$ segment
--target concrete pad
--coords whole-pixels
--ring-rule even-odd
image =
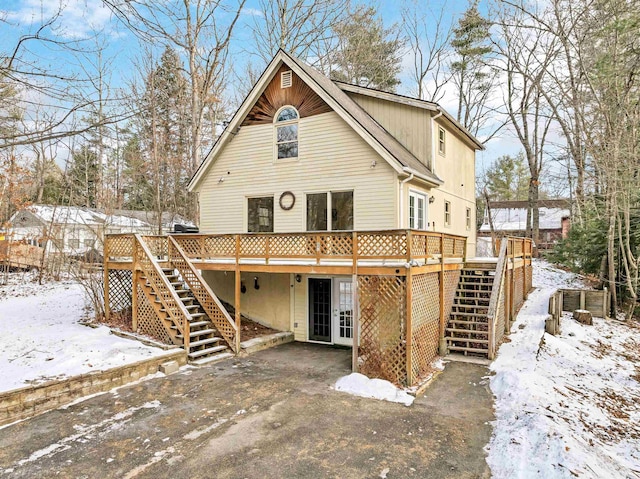
[[[332,478],[407,478],[430,477],[459,479],[490,477],[483,448],[491,435],[492,397],[485,379],[485,366],[451,362],[412,407],[351,396],[331,389],[338,378],[350,372],[351,350],[311,344],[290,343],[243,358],[234,358],[204,367],[184,369],[175,374],[119,389],[64,409],[56,410],[0,430],[0,475],[9,474],[13,478],[47,477],[162,478]]]

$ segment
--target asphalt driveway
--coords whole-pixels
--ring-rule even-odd
[[[0,430],[0,477],[127,478],[400,478],[423,477],[464,479],[490,477],[483,450],[491,435],[492,400],[485,366],[451,362],[413,407],[355,397],[330,389],[337,378],[350,372],[350,351],[303,343],[291,343],[240,359],[232,359],[203,368],[188,368],[170,376],[157,378],[94,397],[64,409],[59,409]]]

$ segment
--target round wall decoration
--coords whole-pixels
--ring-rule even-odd
[[[290,191],[286,191],[281,194],[281,195],[279,199],[279,204],[282,209],[286,211],[290,210],[293,208],[296,199],[294,194]]]

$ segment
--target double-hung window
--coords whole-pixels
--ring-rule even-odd
[[[451,204],[449,201],[445,201],[444,216],[444,223],[446,227],[452,226],[451,225]]]
[[[275,117],[276,155],[276,159],[294,159],[298,157],[298,124],[299,116],[297,110],[291,106],[286,106],[279,110]]]
[[[353,230],[354,225],[353,218],[353,191],[340,191],[336,192],[320,193],[307,194],[307,231],[348,231]],[[330,218],[328,214],[329,210],[331,213]]]
[[[446,132],[444,128],[440,127],[438,129],[438,150],[439,154],[444,156],[446,153]]]
[[[414,191],[409,191],[409,228],[414,229],[425,230],[427,223],[427,197],[425,194]]]
[[[273,213],[274,201],[273,197],[257,197],[253,198],[248,198],[248,232],[273,232],[274,230]]]

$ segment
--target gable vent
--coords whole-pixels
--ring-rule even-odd
[[[290,88],[292,85],[292,71],[290,70],[281,73],[281,88]]]

